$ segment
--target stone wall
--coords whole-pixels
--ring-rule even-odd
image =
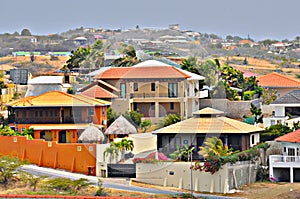
[[[200,102],[200,109],[207,107],[211,107],[225,112],[225,116],[232,118],[243,118],[243,116],[252,114],[251,113],[250,110],[251,105],[250,104],[252,103],[259,107],[260,107],[260,104],[258,99],[250,101],[231,101],[227,99],[201,99]]]

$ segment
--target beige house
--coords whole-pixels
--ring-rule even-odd
[[[200,150],[199,147],[203,145],[203,143],[207,137],[217,137],[221,139],[225,145],[236,150],[244,151],[255,145],[260,142],[260,132],[264,130],[264,129],[226,117],[222,116],[224,112],[208,107],[195,112],[193,117],[160,129],[152,133],[157,134],[158,150],[166,154],[171,153],[176,150],[176,145],[181,146],[187,145],[188,146],[194,146],[197,151],[195,151],[194,158],[203,158],[196,153],[196,152]]]
[[[201,89],[203,84],[204,77],[177,68],[155,60],[149,60],[131,67],[113,67],[106,70],[94,78],[97,80],[101,80],[119,89],[118,98],[112,99],[112,108],[117,112],[124,112],[128,110],[137,110],[144,115],[145,118],[150,118],[154,124],[156,123],[168,114],[172,113],[179,114],[184,119],[191,117],[193,112],[199,109],[199,100],[208,96],[207,90],[202,91]]]

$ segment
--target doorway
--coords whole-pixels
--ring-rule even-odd
[[[58,142],[61,143],[66,143],[66,130],[63,130],[59,132],[59,138]]]

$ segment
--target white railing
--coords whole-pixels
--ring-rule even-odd
[[[270,155],[269,157],[270,163],[300,163],[300,156],[293,156],[277,155]]]

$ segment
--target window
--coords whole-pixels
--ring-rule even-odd
[[[102,107],[102,114],[104,117],[105,113],[105,107]]]
[[[174,97],[178,97],[178,88],[177,83],[169,83],[168,86],[168,97],[172,97],[170,98]]]
[[[51,118],[53,116],[53,112],[51,111],[49,111],[50,115]]]
[[[255,143],[255,136],[253,135],[251,135],[251,144],[254,145]]]
[[[40,111],[40,117],[43,117],[43,111]]]
[[[151,83],[151,91],[155,91],[155,83]]]
[[[22,113],[22,117],[25,118],[26,116],[27,111],[25,110],[23,110]]]
[[[21,128],[21,132],[22,132],[26,129],[24,128],[25,127]]]
[[[38,111],[35,111],[35,117],[38,117]]]
[[[124,83],[120,83],[120,97],[122,98],[126,98],[126,84]]]
[[[16,117],[19,117],[19,111],[16,111]]]
[[[174,110],[174,102],[170,102],[170,109],[173,110]]]
[[[45,111],[45,116],[48,117],[48,111]]]
[[[133,88],[134,86],[133,90],[134,88],[134,91],[138,91],[138,83],[134,83]]]

